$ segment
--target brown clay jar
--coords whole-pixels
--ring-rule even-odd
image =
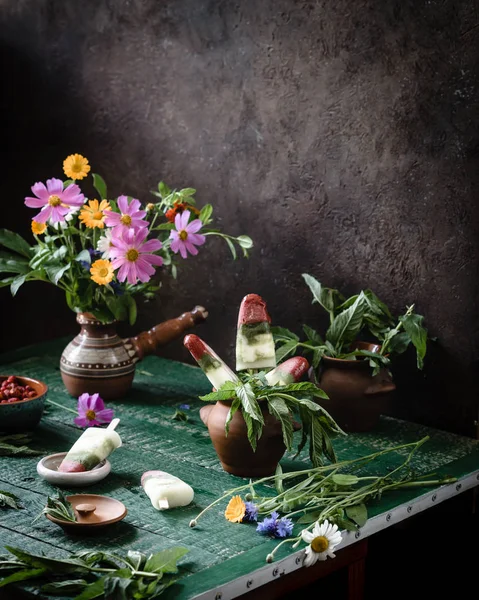
[[[225,433],[225,423],[230,407],[230,403],[221,401],[213,405],[205,405],[200,411],[201,418],[207,426],[214,447],[224,470],[231,474],[243,477],[262,477],[274,474],[278,463],[285,452],[286,448],[283,441],[281,425],[278,420],[271,415],[265,405],[261,407],[265,423],[262,435],[258,441],[256,451],[251,448],[247,435],[247,427],[240,409],[236,412],[230,423],[228,437]]]
[[[391,394],[396,387],[386,369],[382,369],[374,378],[368,360],[348,360],[325,357],[321,361],[318,385],[329,395],[329,399],[320,402],[346,432],[357,432],[373,430],[377,425],[381,415],[387,408]],[[379,351],[380,346],[364,342],[357,342],[353,347],[375,352]]]

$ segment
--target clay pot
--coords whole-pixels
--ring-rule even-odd
[[[135,372],[135,364],[145,356],[156,352],[158,348],[181,336],[187,330],[206,319],[208,313],[202,306],[196,306],[191,312],[187,312],[174,319],[168,320],[137,336],[123,340],[116,333],[116,322],[103,324],[88,313],[79,313],[76,320],[81,326],[81,331],[63,351],[60,362],[60,369],[63,381],[69,393],[77,397],[83,393],[99,393],[102,398],[108,400],[119,399],[126,395],[132,384]]]
[[[374,378],[368,360],[348,360],[324,357],[321,362],[321,368],[319,377],[316,381],[319,387],[328,394],[329,400],[321,401],[322,404],[344,430],[348,432],[355,432],[368,431],[374,429],[378,423],[380,416],[385,410],[388,405],[389,399],[396,387],[386,369],[382,369]],[[357,342],[353,348],[377,352],[381,346],[364,342]]]
[[[281,423],[269,413],[266,406],[261,407],[265,422],[262,436],[258,441],[256,451],[252,450],[247,435],[247,427],[240,409],[236,412],[230,423],[228,436],[225,435],[225,423],[230,407],[230,402],[220,401],[213,405],[206,405],[200,409],[200,417],[207,427],[216,452],[224,470],[231,474],[243,477],[262,477],[274,474],[278,463],[285,452],[286,448],[283,441]]]

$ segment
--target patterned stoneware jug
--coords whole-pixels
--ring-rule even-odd
[[[135,364],[147,355],[155,353],[158,348],[181,336],[187,330],[204,321],[209,314],[202,306],[196,306],[192,311],[181,314],[179,317],[166,321],[135,337],[122,339],[116,334],[116,322],[103,324],[88,313],[79,313],[76,320],[81,326],[81,331],[64,350],[60,362],[60,369],[63,381],[69,393],[76,397],[84,393],[99,393],[102,398],[112,400],[125,396],[132,384],[135,371]]]

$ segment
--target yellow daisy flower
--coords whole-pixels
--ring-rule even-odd
[[[90,201],[83,206],[78,219],[89,228],[104,228],[104,221],[106,217],[103,211],[111,210],[110,203],[106,200],[102,200],[100,204],[96,199]]]
[[[92,280],[99,285],[106,285],[112,281],[114,274],[113,266],[109,260],[100,259],[94,262],[91,266],[90,271]]]
[[[88,163],[88,159],[79,154],[72,154],[65,159],[63,163],[63,170],[67,177],[74,180],[80,180],[87,176],[91,168]]]
[[[40,223],[33,220],[32,219],[31,228],[32,232],[36,235],[38,235],[42,234],[46,231],[47,227],[46,223]]]
[[[242,522],[245,515],[246,510],[246,506],[244,502],[240,496],[233,496],[227,506],[225,512],[225,517],[228,521],[233,522]]]

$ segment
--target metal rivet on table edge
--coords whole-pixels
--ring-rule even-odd
[[[435,493],[432,497],[432,501],[434,502],[437,498],[437,496]]]
[[[460,483],[456,485],[456,491],[459,491],[462,487],[462,483],[461,485]]]
[[[220,592],[216,594],[215,599],[216,600],[221,600],[222,596],[222,593]]]
[[[355,533],[355,537],[357,540],[360,536],[361,535],[359,531]]]
[[[246,587],[249,588],[252,586],[253,582],[253,580],[251,579],[249,579],[246,584]]]
[[[479,473],[476,477],[477,480],[479,480]]]
[[[276,577],[277,576],[279,572],[278,568],[275,568],[272,572],[273,577]]]
[[[407,512],[410,513],[412,512],[413,508],[412,506],[408,506],[407,508]]]
[[[392,517],[391,514],[388,514],[386,517],[386,521],[390,522],[388,521],[390,521]]]
[[[296,557],[295,561],[298,566],[301,562],[301,557],[299,556],[297,557]]]

